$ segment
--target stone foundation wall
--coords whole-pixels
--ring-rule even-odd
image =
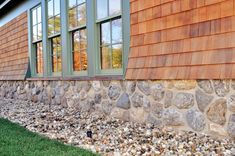
[[[34,103],[42,103],[49,106],[48,110],[51,105],[60,105],[64,108],[73,110],[77,110],[81,112],[93,112],[95,111],[127,121],[144,122],[152,123],[160,127],[169,126],[179,129],[190,130],[197,132],[201,132],[218,136],[229,136],[235,139],[235,81],[231,80],[202,80],[198,81],[190,80],[181,80],[177,81],[0,81],[0,98],[30,101]]]

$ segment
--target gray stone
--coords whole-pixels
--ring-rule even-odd
[[[234,140],[235,138],[235,114],[234,114],[230,115],[230,117],[228,123],[227,131],[231,138],[232,137]]]
[[[226,112],[227,110],[226,99],[220,99],[216,100],[214,103],[213,102],[210,106],[207,112],[207,118],[211,121],[220,125],[224,125],[226,121]]]
[[[93,88],[96,92],[100,91],[101,87],[100,81],[92,81],[91,83]]]
[[[102,95],[100,94],[95,94],[94,101],[96,104],[100,104],[102,99]]]
[[[177,93],[173,100],[174,105],[178,108],[181,109],[187,109],[193,106],[194,104],[194,95],[190,93],[186,93],[180,92],[181,93]]]
[[[136,86],[136,82],[134,81],[124,81],[124,85],[127,93],[130,95],[131,95],[135,92]]]
[[[206,126],[206,122],[204,117],[202,113],[194,108],[189,110],[188,110],[186,114],[186,120],[188,124],[192,129],[196,131],[200,131],[204,130],[205,126]]]
[[[200,111],[204,112],[204,111],[208,105],[212,102],[213,98],[213,96],[209,95],[208,95],[200,90],[196,90],[195,94],[196,98],[196,100],[198,107]]]
[[[118,100],[116,105],[117,107],[125,109],[129,109],[130,107],[130,102],[129,95],[127,93],[123,93]]]
[[[230,86],[230,81],[228,80],[213,80],[213,81],[215,92],[219,97],[223,97],[227,95],[229,93],[230,89],[229,84]]]
[[[121,90],[121,88],[117,85],[114,84],[110,85],[110,86],[108,90],[108,95],[111,100],[115,100],[119,97]]]
[[[32,89],[32,95],[39,95],[40,93],[40,91],[38,87],[36,87]]]
[[[151,106],[151,110],[152,114],[154,114],[156,117],[161,118],[162,116],[163,108],[163,104],[158,102],[154,102]]]
[[[151,94],[154,100],[159,101],[161,101],[163,99],[165,91],[164,92],[164,88],[163,84],[159,83],[155,83],[155,84],[151,86]]]
[[[214,92],[212,84],[210,80],[198,80],[197,82],[199,87],[206,93],[211,94]]]
[[[228,108],[231,112],[235,112],[235,94],[231,95],[227,100],[227,104]]]
[[[151,104],[149,99],[145,96],[143,98],[143,107],[145,111],[150,112],[151,108]]]
[[[138,81],[137,85],[140,91],[146,95],[150,95],[151,92],[149,82],[145,81]]]
[[[149,114],[146,119],[146,122],[154,125],[158,127],[159,128],[163,127],[163,125],[162,121],[154,116],[155,115]]]
[[[85,90],[81,90],[79,94],[80,101],[81,99],[82,101],[86,99],[88,95],[86,91]]]
[[[134,107],[142,107],[143,105],[143,95],[137,92],[136,93],[135,92],[131,98],[132,104]]]
[[[181,114],[177,109],[173,108],[167,108],[169,109],[165,109],[163,112],[162,119],[163,117],[164,124],[168,125],[169,126],[182,126],[184,123],[182,119]]]
[[[102,110],[104,113],[109,115],[111,112],[113,108],[112,103],[110,103],[110,102],[106,100],[102,102],[101,107],[102,105]]]
[[[92,112],[93,110],[94,104],[95,104],[93,100],[87,100],[82,102],[81,102],[80,106],[81,112]]]
[[[235,80],[231,80],[231,87],[234,91],[235,89]]]
[[[167,108],[171,106],[172,105],[173,93],[173,92],[168,90],[167,92],[166,90],[164,101],[164,107]]]

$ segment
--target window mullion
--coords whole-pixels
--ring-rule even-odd
[[[49,76],[50,74],[50,62],[49,60],[50,54],[48,46],[49,45],[48,38],[48,20],[47,13],[48,15],[47,6],[47,0],[42,0],[42,35],[43,33],[42,37],[43,57],[44,63],[43,61],[44,65],[44,69],[43,70],[44,76]]]
[[[86,14],[88,18],[87,19],[87,45],[88,67],[88,76],[93,77],[95,74],[95,68],[97,64],[97,62],[96,58],[98,58],[98,55],[97,42],[96,42],[98,38],[97,37],[96,22],[95,24],[96,19],[95,6],[95,1],[93,0],[87,0],[87,5]]]
[[[69,42],[70,41],[69,38],[70,34],[69,36],[68,17],[68,7],[67,0],[61,0],[61,15],[60,13],[61,19],[61,46],[61,54],[62,60],[61,58],[62,70],[62,76],[69,75],[73,74],[72,73],[72,68],[71,63],[72,61],[70,60],[72,53],[70,52],[71,50]]]

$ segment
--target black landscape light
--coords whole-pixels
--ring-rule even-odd
[[[87,137],[92,138],[92,131],[90,130],[88,131],[87,132]]]

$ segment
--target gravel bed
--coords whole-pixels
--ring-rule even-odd
[[[199,134],[187,131],[175,131],[174,128],[169,127],[160,129],[151,124],[142,124],[130,122],[126,122],[106,116],[100,112],[82,112],[76,109],[67,109],[60,105],[49,105],[39,104],[17,100],[17,101],[6,99],[0,99],[0,117],[6,118],[23,126],[30,130],[41,134],[53,139],[57,139],[62,141],[67,144],[71,144],[77,146],[92,150],[103,155],[113,155],[117,156],[134,155],[136,156],[141,155],[163,155],[167,156],[178,155],[189,156],[193,155],[197,156],[206,155],[215,156],[213,155],[226,156],[235,155],[235,141],[225,138],[224,139],[211,137],[204,134]],[[92,131],[92,138],[87,137],[87,131]]]

